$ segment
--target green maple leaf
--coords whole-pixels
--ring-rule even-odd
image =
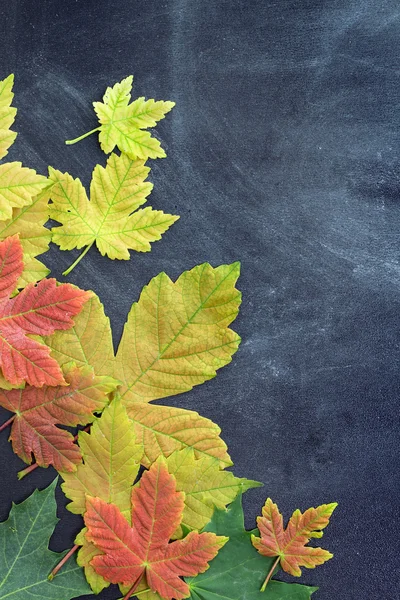
[[[229,541],[210,564],[210,568],[205,572],[191,579],[186,579],[191,591],[190,600],[217,600],[222,598],[228,600],[309,600],[312,594],[317,588],[296,584],[290,584],[271,580],[265,592],[260,592],[260,588],[265,578],[266,571],[273,566],[274,559],[269,559],[258,554],[251,542],[251,532],[245,531],[241,495],[225,510],[216,509],[210,522],[203,530],[229,536]]]
[[[71,175],[49,168],[49,180],[51,184],[49,193],[52,203],[49,207],[49,216],[62,224],[52,229],[52,240],[63,250],[81,249],[86,246],[84,252],[64,274],[68,274],[84,256],[94,242],[101,254],[113,259],[126,260],[130,259],[129,250],[144,252],[150,251],[152,242],[160,240],[162,235],[179,217],[167,214],[149,207],[138,209],[145,202],[153,187],[151,183],[145,181],[150,170],[142,160],[134,160],[125,155],[111,154],[104,169],[100,164],[95,167],[90,188],[90,202],[80,179],[73,179]]]
[[[106,153],[111,153],[116,146],[132,159],[139,158],[146,160],[150,158],[162,158],[166,156],[158,140],[150,135],[147,129],[154,126],[175,106],[175,102],[147,100],[143,97],[138,98],[130,104],[133,76],[129,76],[112,87],[108,87],[103,98],[103,102],[94,102],[93,105],[101,126],[74,140],[68,140],[66,144],[72,144],[95,132],[99,131],[99,139],[102,150]]]
[[[48,576],[54,566],[65,553],[60,554],[52,552],[48,548],[49,539],[57,522],[55,494],[56,480],[42,491],[35,490],[32,495],[20,504],[12,506],[8,520],[0,524],[0,600],[28,600],[69,600],[70,598],[91,593],[81,569],[74,560],[69,561],[65,568],[50,583]]]

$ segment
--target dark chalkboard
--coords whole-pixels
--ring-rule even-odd
[[[178,106],[156,129],[169,158],[152,162],[152,207],[181,215],[181,219],[147,255],[134,254],[130,262],[111,262],[92,249],[68,280],[98,292],[111,319],[117,343],[130,305],[150,278],[164,269],[172,278],[201,261],[214,265],[241,260],[243,304],[236,328],[244,340],[232,363],[220,371],[217,378],[171,401],[175,405],[197,410],[220,425],[240,475],[262,480],[266,487],[248,492],[245,498],[246,522],[250,529],[267,495],[277,500],[287,518],[293,509],[336,500],[340,505],[324,538],[324,545],[336,554],[334,560],[303,576],[304,583],[320,585],[316,600],[398,599],[399,440],[400,338],[400,72],[399,49],[400,15],[398,0],[112,0],[3,0],[1,7],[1,78],[14,71],[19,135],[8,156],[46,174],[48,164],[89,182],[93,166],[107,161],[94,136],[70,148],[63,141],[97,126],[90,102],[101,98],[106,86],[134,73],[136,95],[174,100]],[[7,516],[12,499],[17,502],[55,477],[53,469],[39,469],[19,483],[15,477],[23,463],[13,455],[5,433],[0,436],[0,520]],[[56,551],[70,546],[81,521],[64,510],[65,500],[59,493],[61,521],[51,542]],[[75,255],[53,247],[44,260],[58,279]],[[120,597],[113,588],[103,598]]]

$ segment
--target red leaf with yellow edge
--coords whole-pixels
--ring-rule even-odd
[[[108,377],[96,377],[89,366],[78,368],[72,363],[65,370],[65,379],[69,386],[45,387],[39,388],[28,386],[24,389],[0,390],[0,405],[8,410],[16,413],[10,435],[14,451],[23,460],[29,464],[33,452],[39,466],[48,467],[51,463],[58,471],[73,471],[81,460],[80,448],[75,444],[72,434],[56,426],[58,424],[70,426],[84,425],[94,420],[93,412],[102,410],[108,401],[107,394],[114,390],[118,382]]]
[[[30,284],[17,296],[10,298],[24,269],[22,246],[17,236],[11,236],[0,243],[0,366],[5,377],[12,385],[19,385],[25,381],[34,386],[40,387],[45,384],[52,386],[65,384],[62,372],[56,360],[51,357],[49,348],[27,335],[50,335],[56,330],[69,329],[73,324],[72,318],[79,313],[85,301],[89,299],[90,294],[70,284],[57,284],[56,279],[45,279],[36,285]]]
[[[191,532],[185,539],[169,543],[170,538],[180,524],[184,507],[184,493],[176,491],[175,477],[169,473],[164,459],[160,458],[142,477],[139,484],[132,489],[132,528],[116,506],[106,503],[98,498],[87,497],[87,511],[84,518],[88,530],[86,537],[104,553],[93,558],[91,563],[96,572],[112,583],[121,583],[132,588],[131,594],[145,574],[149,588],[167,600],[173,599],[180,600],[190,595],[189,587],[180,576],[193,576],[207,569],[209,561],[215,557],[218,551],[226,542],[227,538],[210,533]]]
[[[323,535],[322,530],[329,524],[329,520],[338,503],[326,504],[306,510],[304,514],[297,509],[293,514],[285,530],[283,526],[283,518],[277,506],[269,497],[262,510],[262,516],[257,518],[257,525],[262,537],[252,536],[252,543],[261,555],[272,557],[277,557],[277,562],[280,562],[281,568],[293,576],[301,576],[301,567],[314,568],[330,559],[333,555],[329,552],[320,548],[306,546],[311,538],[319,538]]]

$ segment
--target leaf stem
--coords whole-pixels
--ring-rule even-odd
[[[23,479],[23,478],[34,470],[39,466],[37,462],[34,463],[22,470],[17,473],[17,476],[19,480]]]
[[[275,561],[270,570],[260,590],[262,592],[264,592],[268,583],[273,575],[274,571],[278,564],[280,559],[280,556],[278,556]]]
[[[67,276],[75,267],[84,257],[93,245],[94,241],[90,243],[74,262],[67,270],[62,273],[65,276]]]
[[[7,426],[11,424],[15,418],[15,415],[12,416],[12,417],[5,422],[0,426],[0,432],[4,430]]]
[[[78,550],[79,546],[80,545],[74,545],[61,560],[53,569],[49,575],[48,576],[48,581],[52,581],[55,576],[58,572],[74,553]]]
[[[142,579],[143,574],[142,573],[134,583],[127,593],[124,597],[123,600],[129,600],[129,599],[135,591],[139,584]]]
[[[94,133],[98,131],[100,131],[101,127],[98,127],[94,129],[74,139],[65,141],[65,144],[70,145],[72,145],[78,142]]]

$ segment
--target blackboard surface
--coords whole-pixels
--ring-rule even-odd
[[[315,600],[398,599],[399,458],[400,322],[400,116],[399,5],[397,0],[172,0],[164,1],[124,0],[12,0],[1,3],[1,78],[15,72],[15,104],[19,110],[15,129],[20,133],[6,160],[19,160],[45,174],[49,164],[89,182],[93,166],[106,160],[94,136],[70,148],[63,141],[97,126],[90,102],[101,98],[106,86],[132,73],[135,77],[134,95],[174,100],[177,108],[158,126],[157,133],[168,153],[168,159],[152,161],[152,207],[181,215],[181,219],[148,254],[134,254],[129,262],[110,262],[93,248],[68,279],[99,294],[110,317],[117,344],[129,308],[149,279],[164,270],[173,278],[204,260],[216,265],[241,260],[243,304],[235,327],[244,340],[232,363],[213,380],[170,402],[197,411],[219,423],[235,463],[236,474],[262,480],[266,487],[248,492],[245,498],[246,523],[250,529],[267,495],[279,503],[287,519],[292,510],[337,500],[340,505],[322,542],[336,557],[315,571],[305,570],[302,582],[321,586]],[[5,518],[12,504],[53,480],[55,471],[39,469],[19,483],[15,477],[23,463],[12,454],[5,431],[0,437],[0,520]],[[56,551],[70,546],[81,521],[64,510],[65,501],[59,493],[60,521],[51,544]],[[58,279],[76,255],[53,248],[44,260]],[[114,587],[101,597],[119,598]]]

